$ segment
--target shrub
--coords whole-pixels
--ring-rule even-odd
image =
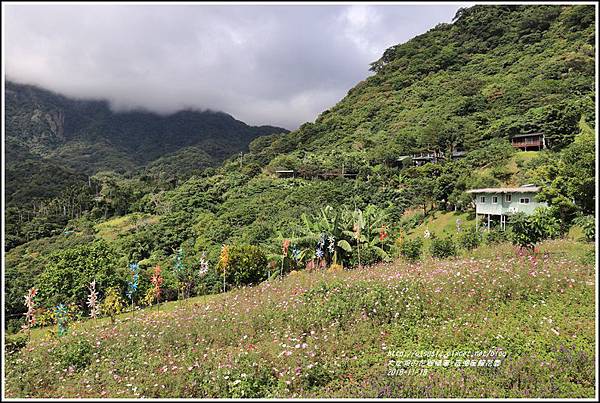
[[[20,317],[16,318],[6,319],[6,333],[9,334],[14,334],[19,332],[22,328],[22,327],[25,323],[25,318],[23,317]]]
[[[74,340],[66,340],[64,344],[60,345],[54,352],[55,357],[59,361],[62,368],[67,368],[71,367],[77,370],[86,368],[91,363],[93,352],[93,347],[85,338],[78,338]]]
[[[265,254],[259,247],[251,245],[235,245],[228,248],[228,257],[226,260],[220,259],[218,269],[222,276],[225,271],[225,281],[229,284],[237,286],[257,283],[267,278],[267,259]]]
[[[458,243],[460,247],[466,250],[472,250],[478,247],[481,243],[482,238],[481,233],[473,228],[469,228],[464,231],[459,235],[458,239]]]
[[[510,238],[513,244],[522,247],[533,249],[537,243],[544,240],[558,235],[560,229],[560,225],[557,219],[553,216],[548,208],[539,208],[531,215],[527,215],[523,213],[517,213],[510,217]]]
[[[414,262],[420,260],[422,254],[422,250],[423,242],[421,238],[417,238],[413,240],[406,238],[401,243],[399,248],[400,254],[403,258],[410,262]]]
[[[430,253],[432,257],[441,259],[457,255],[457,251],[456,245],[453,239],[449,236],[442,238],[438,238],[434,235],[432,235],[431,238]]]
[[[595,238],[595,221],[594,216],[590,215],[586,216],[582,216],[575,219],[575,224],[580,226],[582,228],[584,235],[588,241],[593,241]]]
[[[13,335],[7,335],[5,338],[5,352],[8,354],[16,353],[26,346],[28,339],[25,334],[15,334]]]
[[[407,230],[407,231],[415,228],[423,222],[425,217],[424,217],[423,213],[418,212],[405,219],[402,219],[400,224],[403,229]]]
[[[381,255],[378,250],[373,247],[369,244],[361,243],[360,250],[360,264],[363,266],[368,266],[376,263],[383,260]],[[358,254],[358,248],[353,247],[348,264],[348,266],[354,267],[359,265]]]
[[[500,243],[508,240],[507,233],[506,231],[502,231],[497,229],[492,229],[483,233],[483,242],[487,245],[491,245]]]
[[[111,322],[114,323],[115,317],[118,314],[122,312],[125,306],[119,290],[114,287],[112,287],[107,290],[106,296],[102,304],[101,311],[111,317]]]
[[[84,305],[87,298],[88,291],[87,286],[91,281],[96,280],[97,288],[101,290],[111,286],[115,286],[121,282],[120,274],[117,269],[117,254],[109,244],[104,241],[97,241],[92,243],[57,251],[50,256],[44,270],[37,280],[40,295],[45,305],[56,305],[60,303]]]
[[[214,294],[220,292],[222,288],[222,273],[220,275],[216,267],[211,266],[205,275],[201,277],[196,285],[196,294],[199,295]]]

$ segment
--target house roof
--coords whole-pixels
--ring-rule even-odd
[[[525,193],[534,193],[540,191],[540,187],[536,186],[523,186],[519,187],[513,187],[493,188],[489,188],[475,189],[469,190],[465,193],[518,193],[516,192]]]
[[[514,138],[520,138],[534,136],[541,136],[544,134],[540,132],[535,132],[537,133],[532,133],[522,134],[514,135],[510,137],[511,139]]]
[[[412,156],[405,155],[403,156],[399,156],[397,159],[397,161],[402,161],[408,159],[412,158],[410,157]]]

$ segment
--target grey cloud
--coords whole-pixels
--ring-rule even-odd
[[[108,99],[115,110],[143,108],[162,113],[170,113],[183,108],[222,110],[250,124],[272,124],[294,129],[304,122],[314,120],[318,113],[334,105],[351,88],[369,75],[369,63],[377,59],[387,47],[404,42],[442,22],[450,22],[458,8],[468,4],[426,5],[220,5],[168,4],[134,5],[112,4],[47,5],[5,4],[5,69],[7,78],[44,87],[74,97]]]

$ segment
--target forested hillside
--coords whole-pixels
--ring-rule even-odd
[[[270,126],[252,127],[225,113],[208,111],[182,111],[165,116],[143,111],[113,113],[106,101],[75,100],[32,86],[6,82],[7,187],[7,205],[31,201],[19,195],[32,193],[39,198],[60,194],[61,188],[57,182],[54,189],[24,189],[28,182],[25,178],[36,178],[45,171],[42,167],[46,164],[59,164],[67,172],[74,172],[80,176],[92,175],[102,170],[111,170],[121,173],[131,173],[149,163],[158,164],[157,159],[166,157],[177,158],[177,152],[197,154],[197,158],[187,162],[182,172],[186,174],[197,173],[199,169],[220,164],[224,159],[241,151],[246,151],[249,142],[258,136],[288,131]],[[32,168],[25,171],[22,166],[23,161],[28,161]],[[19,170],[13,174],[13,169]]]
[[[210,167],[216,167],[228,157],[247,150],[249,142],[261,135],[288,132],[284,129],[270,126],[249,126],[222,112],[188,110],[165,116],[139,111],[114,113],[105,101],[76,100],[32,86],[13,83],[9,81],[6,85],[6,196],[9,245],[49,235],[64,226],[68,220],[93,207],[92,198],[99,196],[101,181],[95,175],[109,170],[119,177],[141,176],[148,191],[164,186],[170,187]],[[69,192],[83,194],[86,198],[75,201],[66,196]],[[40,227],[40,230],[24,230],[16,227]]]
[[[346,97],[329,110],[323,112],[315,122],[305,124],[297,131],[280,138],[262,152],[273,158],[283,151],[293,158],[284,164],[296,164],[307,155],[318,154],[324,159],[323,163],[340,164],[339,153],[354,155],[375,161],[393,161],[400,155],[423,150],[478,149],[488,139],[505,139],[514,134],[543,131],[551,149],[558,150],[571,142],[582,114],[589,122],[594,120],[594,9],[588,6],[546,6],[532,7],[511,5],[505,6],[478,6],[458,11],[453,24],[443,24],[405,43],[389,48],[379,60],[373,63],[371,69],[377,73],[352,88]]]
[[[593,214],[595,165],[594,110],[595,15],[593,6],[477,6],[459,11],[453,24],[443,24],[403,44],[392,47],[371,66],[374,74],[356,85],[338,104],[292,133],[280,134],[280,129],[258,127],[210,139],[213,149],[186,130],[186,123],[211,121],[209,133],[219,134],[219,121],[236,122],[222,114],[187,112],[163,118],[142,113],[110,114],[108,120],[97,118],[107,106],[75,102],[78,119],[55,130],[51,111],[23,108],[25,119],[17,119],[22,108],[13,109],[10,127],[20,127],[20,144],[31,153],[41,153],[77,172],[86,149],[96,170],[109,168],[94,153],[110,148],[115,162],[128,173],[98,172],[80,212],[67,223],[40,215],[35,227],[16,226],[7,256],[7,314],[23,313],[22,296],[32,284],[40,289],[40,300],[50,305],[60,301],[83,308],[86,283],[97,277],[101,295],[111,286],[125,292],[128,264],[138,264],[142,271],[139,300],[150,287],[152,268],[159,264],[165,271],[165,298],[176,299],[183,287],[190,295],[211,293],[307,267],[336,264],[348,267],[388,260],[397,255],[403,235],[433,210],[470,211],[471,196],[464,192],[470,188],[534,183],[541,186],[540,200],[549,202],[551,219],[560,221],[562,234],[574,223]],[[544,132],[550,148],[524,157],[509,144],[510,134]],[[217,167],[206,169],[175,187],[168,178],[181,167],[214,166],[233,146],[251,140],[248,153],[233,156]],[[467,151],[464,158],[402,168],[397,160],[402,156],[425,151],[448,155],[457,150]],[[229,272],[228,259],[249,262],[242,273]],[[170,123],[172,140],[159,143],[160,131],[153,131]],[[294,170],[293,178],[278,177],[277,170]],[[30,235],[49,222],[54,224],[42,235]],[[93,274],[100,261],[102,274]],[[73,279],[69,285],[58,281],[63,278]],[[149,161],[144,171],[132,172]],[[209,267],[198,277],[198,267]],[[133,134],[123,137],[124,127]],[[60,203],[52,211],[60,215]],[[406,210],[419,211],[409,217]]]

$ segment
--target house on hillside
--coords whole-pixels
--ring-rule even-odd
[[[443,153],[421,153],[417,154],[413,154],[412,157],[413,164],[416,166],[421,166],[425,164],[430,162],[432,163],[436,163],[444,159]]]
[[[455,160],[458,159],[463,158],[466,156],[467,152],[465,151],[460,151],[454,150],[451,155],[451,159]]]
[[[511,144],[514,147],[519,149],[523,151],[538,151],[545,148],[545,138],[543,133],[531,133],[525,134],[515,135],[510,138]]]
[[[280,169],[275,171],[275,175],[279,178],[294,178],[295,176],[295,172],[294,170]]]
[[[487,219],[486,227],[489,230],[492,220],[499,220],[500,227],[503,231],[506,227],[506,216],[519,212],[530,214],[538,207],[547,206],[545,202],[539,202],[535,201],[535,197],[541,188],[531,185],[525,185],[520,187],[491,188],[477,189],[473,189],[466,192],[473,195],[476,211],[476,227],[478,228],[480,215]]]
[[[408,155],[402,155],[404,156],[399,156],[396,160],[394,166],[398,168],[406,168],[410,166],[412,161],[412,157]]]

